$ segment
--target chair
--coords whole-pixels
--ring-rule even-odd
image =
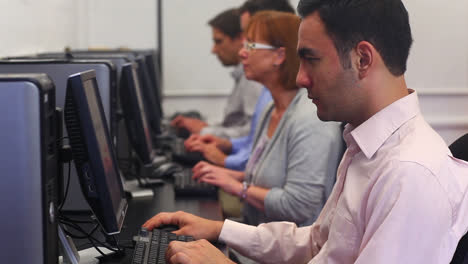
[[[454,157],[464,160],[468,161],[468,134],[464,135],[451,144],[449,147]],[[468,234],[465,234],[461,239],[458,244],[456,251],[452,260],[450,264],[468,264]]]

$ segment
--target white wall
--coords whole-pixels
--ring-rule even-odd
[[[468,132],[468,16],[468,0],[456,0],[448,2],[433,0],[403,0],[409,12],[414,42],[408,62],[408,70],[406,75],[408,86],[418,91],[423,114],[432,126],[443,136],[448,144],[461,135]]]
[[[157,36],[156,32],[157,24],[156,18],[157,8],[157,0],[140,0],[136,1],[120,0],[79,0],[80,4],[88,11],[83,15],[86,22],[86,28],[82,29],[87,32],[86,46],[97,48],[115,48],[122,47],[138,49],[148,49],[157,47]]]
[[[131,48],[156,48],[156,10],[157,0],[80,0],[76,1],[52,0],[0,0],[0,8],[3,12],[0,18],[2,41],[0,45],[0,56],[9,56],[29,54],[38,52],[62,50],[66,45],[75,48],[100,47],[114,48],[124,46]],[[468,131],[468,17],[468,0],[453,0],[448,3],[438,0],[403,0],[410,14],[414,43],[408,63],[407,81],[408,86],[418,91],[423,113],[432,126],[450,143],[458,136]],[[239,6],[244,0],[204,0],[200,1],[184,0],[167,0],[163,2],[164,85],[166,97],[164,106],[168,115],[176,110],[199,109],[211,120],[219,120],[228,94],[233,84],[229,75],[230,69],[223,67],[211,52],[211,28],[206,24],[208,20],[220,12],[230,7]],[[291,0],[294,7],[299,0]]]
[[[0,35],[2,39],[0,46],[0,56],[11,56],[28,54],[45,51],[54,50],[61,50],[66,46],[73,46],[78,44],[78,36],[76,32],[78,17],[76,10],[78,1],[48,0],[34,1],[36,0],[0,0],[0,9],[2,13],[0,17]]]

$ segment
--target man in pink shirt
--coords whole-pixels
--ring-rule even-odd
[[[309,97],[317,107],[317,114],[322,121],[342,121],[348,123],[343,134],[348,147],[337,173],[337,180],[332,193],[316,222],[311,226],[299,228],[294,224],[286,222],[267,223],[254,227],[230,221],[220,222],[203,219],[183,212],[158,214],[143,225],[150,229],[163,224],[177,224],[180,228],[175,234],[188,234],[202,240],[190,243],[172,242],[166,254],[167,259],[172,263],[233,263],[208,242],[218,240],[248,257],[264,263],[450,263],[459,239],[468,231],[468,163],[453,158],[443,140],[425,121],[421,115],[416,92],[407,88],[404,76],[408,55],[412,41],[407,12],[401,0],[301,0],[298,6],[299,13],[303,18],[299,31],[298,53],[302,61],[297,78],[298,85],[307,88]]]

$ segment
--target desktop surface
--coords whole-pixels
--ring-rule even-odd
[[[120,242],[124,245],[128,245],[132,239],[138,232],[142,224],[159,212],[172,212],[181,210],[190,213],[206,218],[214,220],[222,220],[222,216],[221,207],[218,201],[212,199],[200,197],[195,198],[191,197],[183,198],[176,197],[172,183],[168,182],[166,184],[153,188],[154,196],[145,198],[136,198],[128,200],[128,209],[122,230],[118,237]],[[125,249],[126,256],[114,259],[101,259],[99,263],[131,263],[133,251],[133,249]],[[78,249],[84,249],[83,244],[88,241],[74,241],[77,245]]]

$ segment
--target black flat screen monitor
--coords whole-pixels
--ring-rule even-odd
[[[162,114],[162,110],[161,106],[160,101],[157,97],[155,91],[155,87],[152,82],[150,76],[146,62],[146,60],[143,56],[139,56],[136,60],[137,66],[137,72],[139,77],[141,90],[143,95],[145,107],[151,130],[152,130],[153,134],[157,135],[161,134],[161,126],[160,128]]]
[[[152,50],[142,53],[143,57],[144,55],[146,65],[148,70],[149,76],[152,82],[155,95],[159,103],[161,116],[163,116],[162,101],[163,103],[162,82],[162,75],[161,68],[159,64],[159,56],[160,56],[159,52]]]
[[[81,186],[82,192],[105,233],[109,235],[119,233],[122,226],[127,208],[127,202],[118,170],[114,148],[111,142],[97,85],[95,71],[87,71],[71,75],[68,80],[64,114],[66,126],[72,150],[73,157]]]
[[[151,164],[155,156],[155,151],[154,153],[150,129],[148,123],[147,113],[143,99],[144,95],[142,92],[138,77],[136,71],[137,64],[133,63],[130,63],[123,65],[122,70],[120,88],[120,98],[128,135],[131,143],[135,151],[143,164]]]

